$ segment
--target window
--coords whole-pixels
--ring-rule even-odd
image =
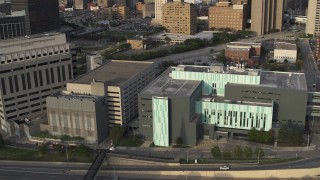
[[[5,80],[4,78],[1,78],[1,85],[3,88],[2,87],[3,95],[6,95],[6,91]]]
[[[14,75],[15,86],[16,92],[19,92],[19,85],[17,75]]]
[[[38,71],[40,82],[40,86],[43,86],[43,81],[42,74],[41,70]]]
[[[54,85],[55,82],[54,77],[54,73],[53,68],[49,69],[51,70],[51,81]]]
[[[14,93],[13,85],[12,78],[13,77],[9,77],[9,81],[10,93]]]
[[[31,84],[30,73],[27,73],[27,79],[28,85],[28,89],[31,89]]]
[[[38,72],[34,71],[34,75],[35,87],[38,87],[38,82],[37,73]]]

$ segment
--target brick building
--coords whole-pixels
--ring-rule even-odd
[[[225,28],[229,28],[233,30],[244,30],[246,25],[246,4],[237,4],[233,5],[229,2],[220,2],[216,4],[216,6],[209,7],[209,15],[208,13],[209,18],[208,25],[208,29],[214,29],[212,28],[218,29]]]
[[[256,62],[259,58],[261,53],[261,43],[253,43],[235,42],[230,42],[232,43],[228,43],[226,48],[225,51],[225,56],[227,59],[228,60],[237,63],[245,62],[249,64],[254,64],[258,63]]]

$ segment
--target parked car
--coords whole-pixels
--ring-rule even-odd
[[[229,166],[225,165],[224,166],[220,166],[220,170],[229,170],[231,168]]]

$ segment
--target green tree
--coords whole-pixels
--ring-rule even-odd
[[[47,144],[43,143],[44,144],[40,144],[38,147],[38,149],[39,155],[43,155],[46,154],[48,147],[47,149]]]
[[[231,158],[231,154],[232,155],[230,151],[228,150],[224,151],[223,152],[223,156],[226,160],[227,159]]]
[[[284,62],[286,64],[289,62],[288,59],[285,59]]]
[[[183,144],[183,140],[180,136],[176,138],[175,142],[178,146],[179,145]]]
[[[171,41],[171,37],[170,39],[167,35],[164,40],[165,40],[166,43],[169,43]]]
[[[266,143],[272,143],[274,140],[274,133],[275,133],[273,129],[270,129],[269,131],[265,133],[265,139],[264,139]]]
[[[221,152],[219,146],[215,146],[211,149],[211,153],[213,157],[217,159],[221,158]]]
[[[254,128],[253,127],[250,131],[249,129],[248,136],[249,141],[255,141],[253,142],[257,141],[258,131]]]
[[[4,147],[4,142],[2,134],[0,132],[0,148],[3,147]]]
[[[259,157],[263,157],[264,156],[264,152],[262,148],[257,147],[255,150],[255,154],[257,158],[259,154]]]
[[[81,156],[89,157],[90,156],[90,152],[91,150],[88,146],[82,145],[80,145],[76,147],[75,152],[77,154]]]
[[[251,148],[252,147],[245,147],[243,151],[244,154],[247,158],[251,158],[253,156],[253,152]]]
[[[110,135],[110,137],[114,144],[117,144],[123,136],[124,131],[122,127],[119,125],[114,125],[111,130]]]
[[[303,66],[303,61],[301,60],[297,60],[296,63],[296,68],[297,70],[301,70]]]
[[[242,157],[243,152],[241,146],[238,145],[234,147],[233,152],[234,156],[238,158]]]

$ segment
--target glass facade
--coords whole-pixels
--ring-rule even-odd
[[[224,96],[225,89],[225,85],[228,83],[246,84],[255,85],[259,85],[260,83],[260,76],[254,75],[231,74],[225,73],[219,73],[201,72],[179,71],[172,70],[172,79],[189,80],[196,80],[203,81],[202,86],[202,94],[207,95],[214,94],[212,95]]]
[[[152,105],[153,125],[153,141],[156,146],[163,146],[168,147],[169,145],[169,116],[168,99],[163,97],[153,97],[152,100]]]
[[[273,104],[258,105],[250,104],[234,104],[223,102],[217,102],[198,101],[196,104],[196,112],[202,115],[202,122],[208,124],[214,124],[218,127],[233,128],[245,130],[249,130],[255,128],[259,130],[262,129],[266,131],[270,130],[272,128],[273,108]]]

